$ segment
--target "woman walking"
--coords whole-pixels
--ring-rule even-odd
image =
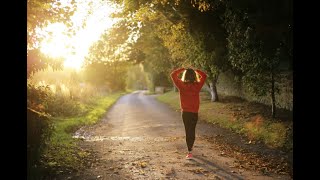
[[[175,85],[179,90],[180,100],[180,104],[182,115],[182,117],[185,129],[186,137],[186,142],[188,150],[187,159],[192,159],[192,150],[195,139],[195,130],[198,119],[198,115],[200,100],[199,93],[207,77],[207,75],[202,71],[197,69],[195,70],[191,68],[180,68],[175,70],[171,73],[171,77]],[[183,72],[182,79],[179,78],[179,74]],[[200,76],[198,79],[196,74]]]

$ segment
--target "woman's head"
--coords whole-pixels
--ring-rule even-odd
[[[193,69],[189,68],[185,70],[182,77],[182,81],[187,82],[192,82],[190,83],[197,82],[197,78],[196,73]]]

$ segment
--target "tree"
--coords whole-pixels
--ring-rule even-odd
[[[207,83],[210,89],[211,97],[211,101],[219,101],[216,85],[220,72],[225,70],[230,67],[229,63],[226,60],[226,33],[222,25],[222,21],[218,17],[224,10],[217,6],[214,11],[206,9],[206,12],[201,12],[193,7],[192,7],[190,3],[183,3],[170,12],[167,10],[159,14],[164,16],[167,20],[164,27],[160,22],[158,26],[160,36],[163,40],[170,53],[175,65],[184,66],[194,66],[203,69],[207,72],[209,83]],[[209,23],[213,26],[208,26]]]
[[[218,8],[213,8],[210,4],[205,1],[197,2],[199,1],[179,1],[173,0],[145,1],[141,0],[134,3],[129,3],[126,1],[122,1],[125,5],[126,15],[130,14],[135,16],[143,25],[142,31],[153,34],[153,35],[148,35],[144,34],[140,37],[146,39],[143,41],[146,45],[148,40],[160,43],[166,48],[170,55],[170,57],[160,59],[168,59],[169,62],[162,61],[158,58],[146,58],[145,62],[150,61],[149,64],[157,64],[156,69],[163,67],[167,69],[168,74],[172,67],[193,65],[206,70],[209,76],[210,83],[208,83],[211,90],[212,97],[212,101],[218,101],[218,95],[216,87],[218,76],[221,70],[224,70],[226,66],[225,55],[226,50],[225,46],[226,42],[225,38],[226,36],[222,24],[218,16],[221,10]],[[214,23],[214,28],[208,26],[209,23]],[[164,63],[169,66],[166,67],[162,65]],[[157,53],[149,53],[151,56]],[[147,36],[151,36],[153,38],[146,38]],[[159,45],[149,47],[160,47]],[[215,9],[215,14],[211,10]],[[151,62],[155,59],[158,61]],[[141,47],[140,50],[144,51]]]
[[[28,0],[27,5],[27,34],[28,50],[36,47],[40,37],[36,32],[37,27],[38,28],[42,28],[46,26],[50,23],[57,22],[62,22],[66,25],[70,27],[72,26],[70,19],[74,12],[76,7],[75,6],[75,0],[72,0],[70,3],[66,4],[62,4],[61,2],[53,0]]]
[[[252,1],[244,1],[247,3],[241,4],[235,1],[226,1],[226,11],[224,15],[224,20],[228,35],[228,59],[235,70],[240,70],[242,78],[244,83],[253,94],[257,96],[264,96],[268,94],[270,95],[272,111],[272,117],[275,117],[276,111],[276,102],[275,95],[278,91],[277,83],[279,80],[281,62],[290,61],[291,45],[290,29],[286,28],[291,25],[290,12],[290,8],[283,2],[291,2],[289,1],[263,1],[259,3],[256,3]]]
[[[147,75],[144,71],[142,66],[140,65],[135,65],[130,67],[129,66],[127,73],[126,84],[126,88],[129,89],[134,90],[145,89],[147,86]]]
[[[49,67],[50,66],[54,70],[61,69],[62,67],[62,65],[63,59],[59,58],[52,58],[47,56],[42,53],[41,53],[39,49],[31,49],[33,50],[29,50],[27,56],[27,78],[30,78],[32,74],[40,70],[43,70]]]
[[[148,85],[149,91],[153,92],[158,79],[162,79],[162,83],[166,81],[163,77],[169,73],[169,69],[171,64],[170,57],[167,48],[163,46],[162,40],[156,33],[154,28],[157,23],[153,18],[155,18],[155,14],[147,7],[140,7],[135,13],[129,16],[126,16],[125,21],[130,23],[123,24],[129,27],[131,33],[130,37],[133,37],[128,44],[129,47],[126,52],[128,55],[128,60],[134,64],[139,64],[143,65],[144,72],[148,73],[147,74],[148,80]]]
[[[70,27],[71,27],[70,19],[75,9],[74,5],[76,1],[72,0],[69,4],[62,4],[61,2],[52,0],[28,0],[27,5],[27,77],[29,78],[31,74],[39,70],[44,69],[49,66],[53,67],[54,69],[61,68],[62,63],[62,59],[54,59],[44,55],[40,51],[38,45],[42,37],[38,34],[36,32],[37,29],[40,29],[46,26],[50,23],[58,22],[62,22]],[[72,31],[69,32],[72,33]]]
[[[141,36],[133,46],[134,48],[143,53],[144,58],[141,62],[144,68],[144,71],[148,73],[148,78],[150,82],[149,87],[149,89],[152,93],[154,90],[154,88],[157,82],[159,82],[155,80],[158,79],[164,74],[169,74],[169,69],[171,65],[170,58],[168,51],[162,44],[162,41],[154,32],[150,31],[151,29],[147,27],[141,29]]]
[[[101,87],[106,86],[112,90],[125,90],[125,82],[126,74],[128,63],[128,59],[127,54],[122,52],[127,51],[127,38],[128,36],[126,28],[122,29],[118,27],[115,33],[116,28],[108,30],[101,36],[100,40],[95,43],[91,46],[89,51],[89,55],[85,57],[84,71],[87,81],[91,83],[97,87]],[[123,25],[119,27],[124,27]]]

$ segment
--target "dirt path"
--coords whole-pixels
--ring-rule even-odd
[[[64,176],[62,179],[75,179],[79,180],[102,179],[292,179],[289,175],[270,174],[266,175],[258,171],[237,167],[233,165],[237,160],[219,149],[216,141],[208,140],[212,137],[219,138],[219,135],[231,136],[226,132],[202,121],[199,121],[196,130],[196,139],[194,149],[194,160],[185,160],[186,151],[185,134],[183,124],[179,112],[174,111],[165,105],[155,100],[154,96],[150,96],[144,95],[142,91],[138,91],[131,94],[126,95],[120,98],[109,111],[105,118],[99,123],[94,126],[83,128],[77,131],[76,135],[84,138],[80,145],[83,148],[92,150],[95,158],[93,159],[89,168],[81,172]],[[241,143],[241,139],[232,140]]]

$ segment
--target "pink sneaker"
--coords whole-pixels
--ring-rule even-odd
[[[193,157],[192,153],[188,153],[186,157],[186,159],[192,159]]]

